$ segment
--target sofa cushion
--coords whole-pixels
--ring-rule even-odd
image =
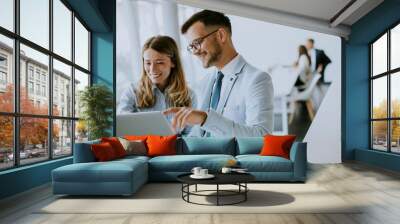
[[[264,144],[263,137],[240,137],[242,138],[237,138],[237,142],[236,155],[253,154],[259,154]]]
[[[125,162],[129,163],[133,161],[137,160],[145,162],[149,162],[147,161],[151,158],[146,156],[133,155],[129,155],[131,156],[126,156],[126,157],[115,160],[112,162]]]
[[[249,155],[239,155],[235,157],[238,161],[241,168],[247,168],[249,172],[292,172],[293,170],[293,163],[289,160],[282,157],[272,156]]]
[[[189,137],[184,137],[179,139],[178,146],[178,154],[196,155],[203,154],[216,154],[235,155],[235,142],[234,138],[217,138],[211,137],[207,138]]]
[[[155,171],[159,171],[168,172],[172,171],[177,172],[191,172],[192,167],[202,167],[208,169],[212,172],[218,171],[226,164],[229,159],[236,159],[230,155],[221,155],[209,154],[207,155],[186,155],[164,156],[154,157],[149,160],[149,170],[154,172]]]
[[[127,182],[132,181],[133,173],[147,171],[146,167],[147,163],[139,159],[124,159],[118,160],[104,162],[79,163],[67,165],[56,169],[52,171],[53,177],[53,181],[62,182]]]

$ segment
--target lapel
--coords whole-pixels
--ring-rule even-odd
[[[318,64],[322,62],[320,60],[321,56],[320,58],[321,52],[321,50],[317,49],[315,49],[315,71],[318,67]]]
[[[204,110],[208,110],[209,108],[211,97],[211,95],[216,78],[215,73],[207,82],[207,89],[206,87],[204,94],[206,94],[202,97],[204,97],[202,101],[202,105],[201,105],[200,109]]]
[[[228,99],[234,85],[238,77],[241,73],[246,63],[244,59],[240,56],[239,62],[238,62],[233,71],[234,75],[225,78],[229,78],[228,82],[225,89],[221,96],[218,106],[217,111],[220,114],[222,114],[226,105]]]

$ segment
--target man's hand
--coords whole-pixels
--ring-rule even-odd
[[[172,125],[174,129],[178,128],[182,129],[187,125],[202,125],[205,121],[207,117],[207,113],[203,111],[199,110],[195,110],[189,107],[173,107],[163,111],[163,115],[174,114],[174,118],[172,120]]]
[[[317,68],[317,73],[321,74],[321,73],[323,69],[323,64],[319,64]]]

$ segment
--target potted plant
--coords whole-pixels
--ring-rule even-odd
[[[89,140],[91,140],[107,136],[109,136],[109,132],[107,130],[112,126],[112,120],[111,120],[113,112],[113,95],[109,88],[104,85],[100,84],[96,84],[87,87],[82,91],[80,92],[79,105],[82,110],[81,118],[83,119],[83,123],[87,127],[88,135]]]

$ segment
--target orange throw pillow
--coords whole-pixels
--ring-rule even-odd
[[[107,142],[103,142],[98,144],[93,144],[91,145],[91,149],[96,159],[96,160],[101,162],[103,161],[107,161],[112,160],[117,158],[117,155],[116,157],[115,152],[111,144]]]
[[[148,156],[155,157],[153,156],[170,155],[176,155],[176,145],[177,135],[173,135],[171,136],[148,136],[147,139],[148,152]]]
[[[272,135],[268,135],[264,136],[264,144],[262,149],[260,153],[260,155],[265,156],[278,156],[283,157],[287,159],[290,159],[290,150],[292,145],[296,138],[296,136],[294,135],[274,136]]]
[[[140,140],[145,142],[147,140],[148,136],[139,136],[128,135],[124,136],[124,138],[130,141],[133,141]]]
[[[119,138],[113,137],[103,137],[101,140],[101,142],[109,142],[112,147],[114,151],[117,158],[125,157],[126,156],[126,152],[123,146],[118,139]]]

